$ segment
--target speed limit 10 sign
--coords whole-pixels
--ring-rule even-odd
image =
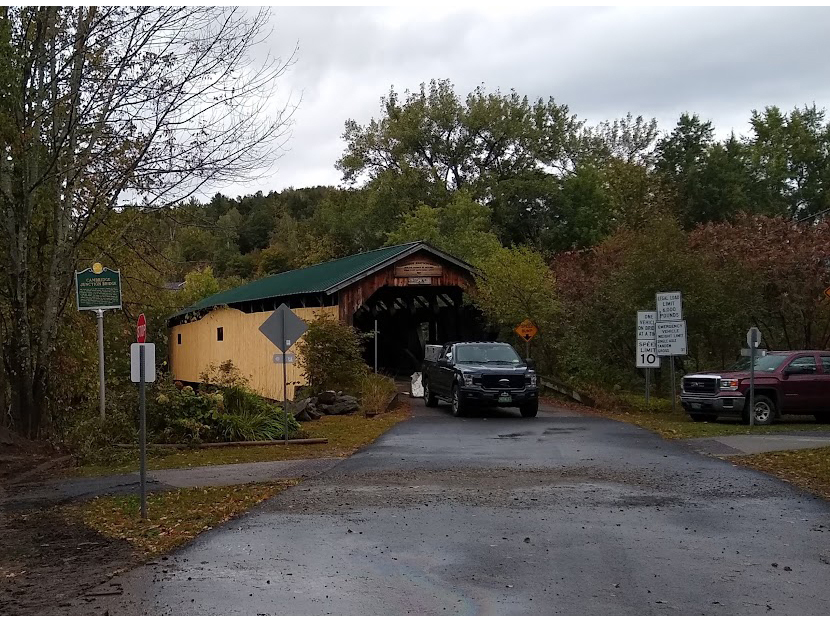
[[[660,368],[660,359],[657,355],[657,348],[655,340],[642,340],[638,339],[637,342],[636,363],[636,367],[641,368]]]

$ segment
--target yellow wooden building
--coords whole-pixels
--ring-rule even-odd
[[[252,389],[267,398],[282,400],[282,365],[272,362],[276,349],[258,329],[280,304],[284,303],[302,319],[308,321],[321,313],[336,318],[367,333],[378,330],[377,363],[380,369],[390,374],[407,374],[420,367],[425,344],[452,340],[482,338],[485,330],[479,313],[464,300],[464,292],[474,286],[473,269],[467,264],[422,242],[415,242],[375,250],[304,268],[270,276],[207,298],[169,318],[169,359],[172,377],[183,382],[196,383],[210,366],[230,361],[249,379]],[[305,384],[301,362],[287,363],[288,397],[292,398],[295,387]],[[366,353],[367,363],[374,364],[375,346],[369,342]]]

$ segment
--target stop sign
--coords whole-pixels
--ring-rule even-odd
[[[145,343],[146,337],[146,321],[145,317],[143,313],[141,313],[138,318],[137,323],[137,343]]]

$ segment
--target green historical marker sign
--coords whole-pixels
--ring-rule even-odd
[[[94,269],[88,269],[75,273],[76,281],[76,293],[77,307],[79,311],[94,310],[122,309],[121,294],[120,271],[104,268],[97,264]]]

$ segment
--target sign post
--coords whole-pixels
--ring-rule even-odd
[[[96,309],[97,323],[98,350],[99,368],[99,415],[102,422],[105,420],[105,367],[104,344],[104,313],[103,309]]]
[[[139,414],[140,418],[139,433],[140,457],[140,506],[141,518],[147,519],[146,482],[146,383],[156,381],[155,365],[155,343],[145,343],[146,333],[146,322],[142,324],[143,314],[142,314],[137,325],[137,336],[140,342],[131,344],[130,352],[131,356],[131,381],[139,383]]]
[[[656,311],[637,311],[637,336],[636,367],[645,369],[646,390],[645,391],[646,405],[649,406],[650,396],[650,368],[660,368],[660,359],[657,354],[656,337]]]
[[[750,371],[749,424],[751,428],[754,424],[755,412],[755,376],[754,372],[756,352],[756,348],[760,345],[761,337],[760,330],[756,327],[751,327],[747,334],[747,344],[750,349]]]
[[[678,291],[672,292],[660,292],[656,294],[657,316],[656,330],[657,348],[657,355],[670,357],[672,412],[676,413],[676,390],[677,386],[675,373],[674,356],[687,354],[686,324],[682,317],[682,293]]]
[[[260,332],[283,353],[282,363],[283,381],[283,414],[285,418],[284,427],[284,439],[287,444],[288,438],[288,426],[289,416],[287,404],[287,372],[286,367],[288,359],[287,350],[307,331],[307,324],[294,313],[283,303],[259,328]]]
[[[75,272],[77,310],[82,311],[95,311],[97,318],[99,373],[99,412],[101,420],[105,420],[105,378],[103,328],[104,310],[111,309],[121,309],[121,294],[120,271],[108,269],[96,262],[91,269]]]
[[[526,347],[526,358],[530,358],[530,342],[538,333],[538,328],[530,319],[526,319],[514,328],[515,332],[525,341]]]

